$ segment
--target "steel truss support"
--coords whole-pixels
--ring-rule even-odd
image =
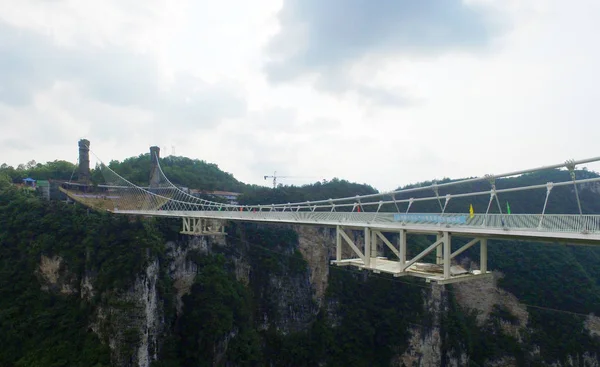
[[[199,218],[189,218],[183,217],[182,230],[180,233],[190,235],[196,235],[200,236],[207,235],[225,235],[225,221],[213,219]]]
[[[437,240],[411,259],[407,259],[407,239],[408,231],[403,229],[398,232],[398,243],[396,247],[381,231],[367,227],[364,228],[364,248],[353,241],[342,226],[336,226],[336,258],[331,264],[342,266],[352,265],[361,269],[370,270],[376,273],[389,273],[395,276],[411,276],[420,277],[442,284],[452,283],[492,275],[487,270],[487,238],[477,238],[473,239],[452,253],[452,235],[448,230],[425,234],[435,234]],[[457,265],[452,266],[452,260],[459,255],[476,244],[480,244],[480,270],[468,271]],[[397,259],[389,259],[379,256],[380,244],[387,246]],[[343,247],[345,243],[350,247],[354,256],[346,259],[343,258]],[[421,262],[427,255],[431,254],[435,250],[435,263],[427,263]]]

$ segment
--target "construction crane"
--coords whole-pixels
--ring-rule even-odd
[[[280,178],[286,178],[291,176],[277,176],[277,172],[276,171],[272,174],[274,175],[265,175],[264,177],[265,181],[267,178],[272,178],[273,180],[273,188],[275,189],[277,186],[277,179]]]
[[[307,179],[311,178],[315,178],[316,177],[300,176],[283,176],[279,175],[278,177],[276,170],[273,174],[274,175],[265,175],[264,178],[265,180],[269,178],[272,178],[273,180],[273,187],[274,189],[277,188],[277,179],[284,178],[296,178],[294,179],[302,178]]]

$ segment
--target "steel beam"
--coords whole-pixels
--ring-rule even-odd
[[[366,257],[365,256],[354,243],[345,232],[344,228],[340,226],[338,226],[339,230],[337,232],[347,243],[358,256],[364,261]]]
[[[399,236],[398,240],[399,244],[399,261],[401,265],[400,267],[401,271],[404,271],[406,267],[407,245],[407,231],[405,230],[400,230],[399,232]]]
[[[480,270],[483,274],[487,272],[487,261],[488,257],[487,248],[487,239],[483,237],[480,241]]]
[[[448,231],[444,231],[443,234],[443,269],[444,279],[450,279],[451,275],[450,273],[451,261],[451,237]]]
[[[442,264],[443,260],[442,256],[442,244],[440,244],[436,249],[436,264]],[[442,239],[442,234],[438,232],[436,236],[436,237],[438,241]]]
[[[474,245],[482,239],[480,238],[475,238],[451,254],[450,258],[452,259],[456,257],[458,255],[465,251]]]

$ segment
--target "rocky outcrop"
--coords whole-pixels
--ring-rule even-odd
[[[570,356],[572,355],[567,356],[564,363],[558,362],[553,363],[548,366],[552,367],[575,367],[579,366],[588,367],[600,367],[600,356],[596,353],[585,352],[582,356]]]
[[[178,313],[181,313],[182,307],[182,297],[189,292],[195,280],[198,270],[196,264],[190,260],[188,256],[191,251],[197,251],[201,253],[208,253],[209,250],[207,238],[203,236],[190,236],[188,240],[183,242],[168,242],[166,245],[167,249],[168,267],[169,276],[173,281],[173,285],[176,291],[175,305]]]
[[[42,254],[37,274],[41,284],[41,289],[45,291],[54,291],[66,295],[77,293],[76,287],[72,284],[74,276],[68,272],[61,256],[57,256],[49,257]]]
[[[585,324],[584,324],[586,328],[590,333],[592,335],[600,336],[600,317],[595,316],[594,314],[590,314],[586,319]]]
[[[279,332],[285,335],[292,332],[307,330],[318,312],[319,308],[312,299],[313,291],[308,278],[308,272],[302,276],[297,276],[271,277],[269,284],[269,294],[273,305],[275,305],[274,315],[264,315],[266,320],[271,318],[271,322]]]
[[[453,287],[454,294],[457,302],[463,309],[476,311],[477,326],[483,326],[489,319],[495,307],[500,307],[506,310],[518,320],[517,324],[500,320],[500,324],[503,332],[508,335],[512,336],[519,341],[522,341],[523,332],[527,326],[529,316],[526,306],[522,305],[514,295],[498,287],[496,282],[504,276],[499,272],[494,272],[492,278],[481,279],[457,283]],[[473,267],[478,267],[475,263]]]
[[[440,325],[440,316],[444,309],[444,294],[443,286],[434,285],[430,290],[423,290],[424,306],[431,318],[431,326],[414,324],[410,331],[409,346],[400,357],[392,361],[392,366],[421,366],[425,367],[434,366],[440,366],[442,358],[442,352],[441,348],[442,344]]]
[[[105,302],[97,308],[95,321],[91,326],[92,330],[107,342],[111,350],[111,358],[113,365],[137,367],[149,367],[153,361],[157,360],[161,334],[164,328],[163,307],[157,291],[157,286],[160,270],[160,265],[157,259],[148,262],[143,272],[136,277],[132,286],[126,291],[117,291],[109,292],[104,295]]]
[[[314,298],[320,308],[328,285],[329,269],[329,262],[330,256],[335,249],[335,238],[332,234],[329,229],[317,227],[303,226],[297,226],[293,229],[298,233],[298,247],[304,258],[307,262],[310,270],[309,280],[311,285],[314,289]]]
[[[139,329],[140,333],[140,342],[137,351],[138,367],[149,367],[152,361],[157,360],[158,352],[158,336],[162,331],[163,319],[162,310],[160,306],[156,287],[159,274],[159,264],[158,260],[153,260],[147,267],[144,275],[136,279],[136,284],[134,287],[135,296],[141,295],[140,299],[143,309],[142,322]]]

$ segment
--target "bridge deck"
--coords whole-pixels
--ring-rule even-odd
[[[186,218],[202,218],[243,221],[325,226],[340,226],[357,229],[367,227],[382,231],[397,231],[403,229],[413,233],[436,233],[440,231],[448,231],[455,235],[470,237],[482,237],[505,239],[520,239],[532,241],[600,244],[600,215],[562,215],[516,214],[505,215],[495,214],[476,214],[472,216],[468,214],[438,214],[418,213],[406,215],[401,213],[349,212],[268,212],[217,211],[115,210],[114,213],[132,215]]]

